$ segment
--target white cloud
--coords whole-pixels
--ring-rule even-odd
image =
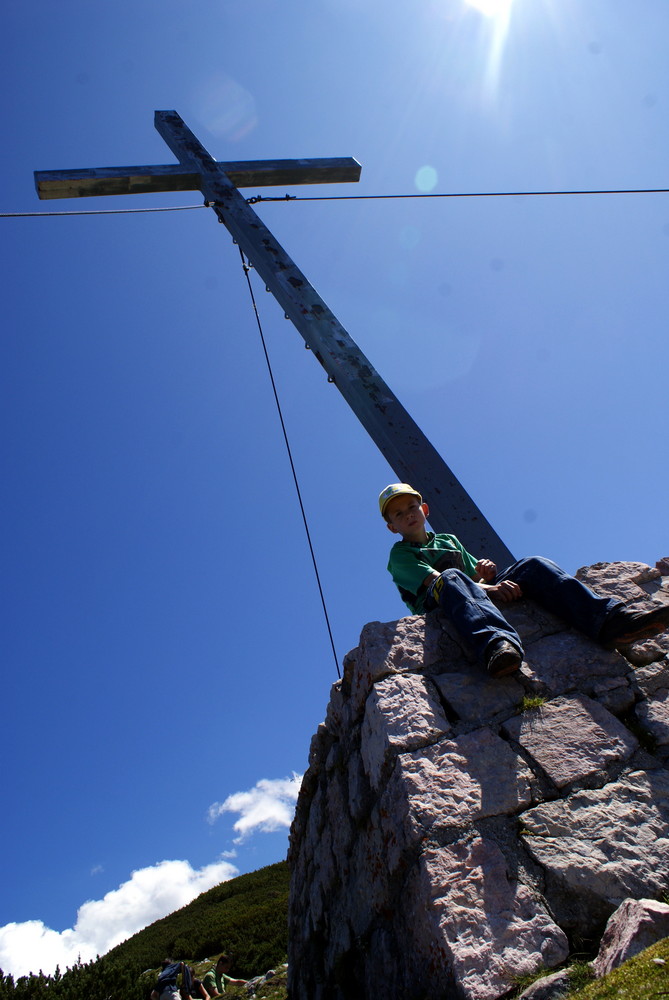
[[[38,920],[7,924],[0,928],[0,969],[16,978],[40,970],[51,975],[58,964],[62,971],[80,961],[87,962],[103,954],[147,925],[185,905],[207,889],[236,875],[238,871],[227,859],[236,857],[236,850],[224,851],[220,860],[195,871],[187,861],[167,861],[133,872],[130,879],[98,900],[88,900],[79,909],[74,927],[57,932]],[[239,817],[232,826],[236,832],[235,844],[241,843],[255,832],[271,833],[290,827],[302,779],[301,775],[293,773],[291,777],[280,779],[262,779],[250,790],[231,794],[221,803],[213,803],[207,811],[210,824],[225,813],[237,813]],[[95,865],[90,874],[95,876],[104,870],[102,865]]]
[[[171,860],[133,872],[130,879],[98,900],[89,900],[79,908],[75,927],[60,932],[54,931],[38,920],[7,924],[0,928],[0,968],[16,977],[41,970],[47,974],[53,973],[57,964],[63,969],[75,964],[79,957],[85,962],[103,954],[147,925],[183,906],[211,887],[236,875],[238,870],[226,861],[218,861],[195,871],[187,861]]]
[[[226,798],[223,803],[213,803],[208,809],[208,819],[211,824],[225,812],[239,813],[240,817],[232,826],[239,835],[234,843],[241,843],[254,832],[275,832],[283,828],[289,828],[293,818],[294,810],[302,779],[301,775],[293,773],[292,777],[281,779],[262,779],[256,783],[255,787],[248,791],[234,793]]]

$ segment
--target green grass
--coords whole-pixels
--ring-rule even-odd
[[[257,989],[256,1000],[287,1000],[287,912],[289,871],[284,862],[218,885],[179,911],[145,929],[100,959],[53,977],[37,976],[25,977],[14,983],[13,978],[0,975],[0,1000],[147,1000],[161,961],[167,955],[186,961],[201,979],[221,951],[231,953],[234,960],[231,975],[246,979],[263,974],[272,967],[278,974]],[[570,968],[571,990],[562,1000],[669,1000],[669,942],[667,938],[629,961],[603,979],[589,982],[590,966],[585,962],[575,962]],[[230,986],[225,993],[232,1000],[248,997],[244,986]],[[525,978],[516,984],[515,996],[543,974]]]
[[[546,702],[546,698],[541,696],[531,696],[525,695],[518,706],[520,712],[525,712],[542,707]]]
[[[256,1000],[287,1000],[287,968],[284,967],[285,962],[275,968],[276,975],[258,988],[256,994]],[[244,986],[238,986],[226,985],[225,997],[234,1000],[248,1000],[248,994]],[[206,966],[201,970],[204,972],[208,966]]]
[[[594,974],[588,962],[575,961],[569,967],[569,980],[573,990],[578,989],[593,979]],[[514,978],[513,998],[519,998],[523,992],[536,982],[558,970],[548,970],[544,968],[539,968],[535,972],[520,976]]]
[[[582,989],[593,981],[595,974],[589,962],[576,961],[569,967],[569,979],[572,992],[576,992]]]
[[[665,938],[612,971],[608,976],[596,979],[589,962],[574,962],[569,968],[570,982],[569,992],[562,994],[560,1000],[657,1000],[669,997],[669,938]],[[513,996],[517,998],[534,982],[551,973],[549,969],[518,979]]]
[[[277,969],[286,961],[289,872],[287,864],[282,862],[222,883],[204,893],[187,906],[152,924],[98,959],[51,976],[33,975],[16,979],[0,974],[0,1000],[133,1000],[147,1000],[162,960],[169,956],[186,962],[202,972],[208,969],[219,954],[226,952],[232,959],[231,976],[247,979],[263,974],[271,968]],[[260,989],[257,996],[285,1000],[285,974]],[[237,995],[247,997],[244,987],[236,987]]]
[[[568,993],[563,1000],[653,1000],[657,998],[669,997],[669,938],[665,938],[612,971],[609,975]]]
[[[281,862],[222,883],[204,893],[188,905],[151,925],[108,953],[107,960],[136,964],[144,969],[156,967],[166,955],[181,960],[188,956],[196,962],[226,952],[232,959],[231,976],[247,978],[263,973],[280,961],[287,951],[287,913],[290,871],[286,862]]]

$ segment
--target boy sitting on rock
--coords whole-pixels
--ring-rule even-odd
[[[591,638],[608,647],[626,644],[661,633],[669,624],[669,604],[647,611],[627,609],[623,602],[599,596],[550,560],[540,557],[522,558],[500,573],[490,559],[477,559],[466,550],[455,536],[425,530],[429,509],[419,492],[405,482],[386,486],[379,496],[380,509],[390,531],[403,537],[391,549],[388,568],[402,598],[413,614],[421,614],[439,607],[485,665],[490,677],[500,677],[518,671],[523,658],[522,640],[495,605],[514,601],[524,596],[534,600]]]

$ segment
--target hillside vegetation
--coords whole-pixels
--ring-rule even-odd
[[[95,961],[78,965],[62,974],[57,970],[54,976],[32,975],[16,979],[0,974],[0,1000],[58,1000],[146,1000],[156,977],[146,971],[157,969],[163,959],[168,956],[195,965],[197,969],[206,968],[205,960],[226,951],[233,959],[232,976],[248,979],[286,962],[289,873],[287,862],[281,862],[219,884],[176,912],[155,922]]]
[[[258,990],[257,1000],[286,1000],[287,911],[288,907],[289,871],[286,863],[282,862],[218,885],[178,911],[152,924],[97,960],[51,976],[36,974],[14,980],[0,973],[0,1000],[147,1000],[161,962],[167,956],[184,960],[194,967],[196,975],[202,975],[214,957],[224,951],[233,957],[232,976],[246,979],[262,974],[271,968],[277,969],[277,975]],[[638,1000],[669,996],[669,939],[665,939],[602,979],[578,989],[587,975],[587,966],[581,963],[574,967],[573,988],[563,1000]],[[226,994],[231,999],[248,996],[244,987],[230,987]]]

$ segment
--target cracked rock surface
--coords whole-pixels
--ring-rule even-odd
[[[616,651],[604,650],[528,600],[503,609],[523,640],[526,660],[516,675],[491,682],[475,663],[441,612],[364,626],[359,646],[345,657],[343,679],[333,686],[325,718],[314,736],[292,828],[289,856],[293,876],[289,917],[289,987],[292,1000],[356,1000],[381,993],[389,1000],[495,1000],[510,990],[518,977],[538,969],[555,970],[574,952],[595,951],[609,919],[625,900],[659,900],[669,889],[669,634]],[[601,563],[577,573],[590,587],[637,607],[669,602],[669,576],[641,563]]]

